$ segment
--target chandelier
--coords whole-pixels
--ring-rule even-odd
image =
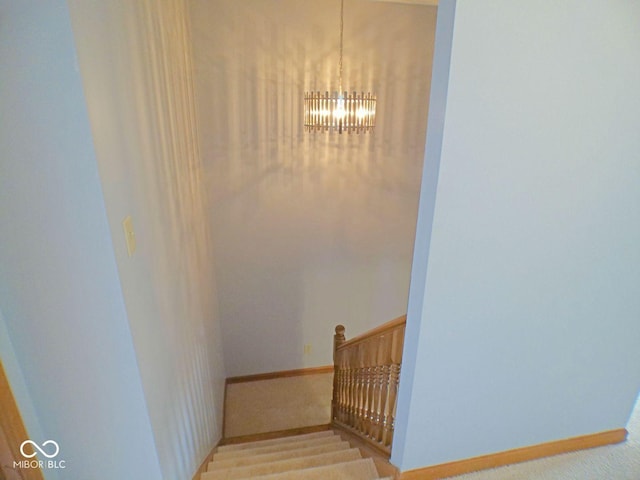
[[[337,131],[341,134],[345,131],[349,133],[365,133],[373,130],[375,123],[376,97],[374,94],[343,91],[342,79],[343,59],[344,0],[341,0],[340,29],[339,78],[339,90],[331,93],[326,90],[323,94],[319,91],[304,92],[304,126],[307,131]]]

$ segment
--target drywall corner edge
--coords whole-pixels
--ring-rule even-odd
[[[438,7],[435,37],[435,45],[424,161],[411,275],[407,319],[395,430],[391,462],[402,470],[409,415],[413,401],[412,389],[420,334],[424,333],[422,329],[423,320],[423,309],[430,242],[434,215],[445,119],[456,4],[456,0],[443,0]]]

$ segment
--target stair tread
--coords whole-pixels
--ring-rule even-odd
[[[210,471],[203,474],[200,480],[225,480],[254,478],[265,475],[295,471],[297,472],[303,470],[323,466],[335,465],[357,460],[362,458],[358,449],[348,449],[308,456],[291,458],[270,462],[258,464]]]
[[[372,459],[368,458],[328,465],[273,474],[250,477],[258,480],[375,480],[380,479]]]
[[[245,457],[249,456],[283,451],[287,451],[335,442],[341,442],[342,440],[339,435],[332,435],[300,441],[295,440],[285,443],[274,444],[251,449],[240,449],[229,451],[218,452],[214,454],[213,461],[234,458]]]
[[[247,442],[236,444],[225,445],[218,447],[218,452],[224,452],[236,450],[242,450],[262,447],[265,446],[291,442],[292,441],[302,441],[336,435],[330,430],[323,430],[323,431],[291,436],[281,437],[272,439],[252,441],[253,442]]]
[[[207,471],[228,468],[252,465],[287,459],[295,457],[308,456],[336,451],[350,449],[349,443],[345,441],[334,442],[303,448],[293,450],[281,451],[250,456],[245,456],[214,461],[208,464]]]

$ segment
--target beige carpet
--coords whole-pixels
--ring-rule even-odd
[[[201,480],[221,480],[244,479],[277,480],[373,480],[380,479],[373,460],[362,457],[358,449],[351,448],[348,442],[343,442],[340,436],[330,430],[302,435],[219,447],[208,467],[206,472],[201,475]],[[391,480],[387,476],[384,480]]]
[[[313,374],[229,384],[226,392],[224,437],[226,438],[326,424],[331,422],[331,403],[333,384],[333,373]]]
[[[570,453],[523,463],[454,477],[457,480],[608,480],[640,480],[640,401],[638,401],[633,412],[627,428],[629,433],[627,441],[623,443]]]

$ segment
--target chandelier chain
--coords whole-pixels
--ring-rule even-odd
[[[343,41],[344,19],[344,0],[341,0],[340,26],[340,42],[339,65],[339,81],[340,95],[342,95],[343,89],[342,79],[343,69]]]

